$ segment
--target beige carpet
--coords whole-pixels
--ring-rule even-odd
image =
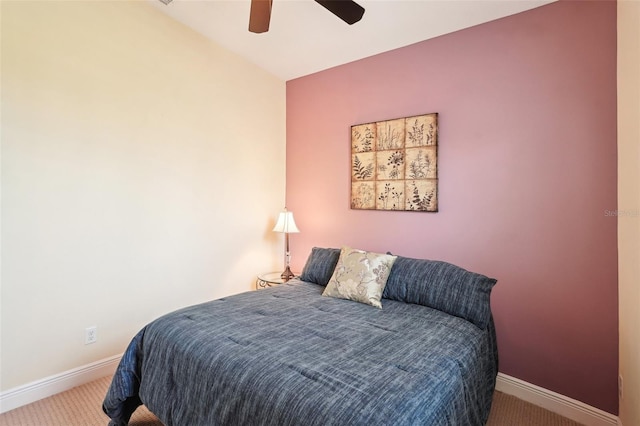
[[[0,415],[0,426],[107,426],[108,419],[101,409],[101,404],[110,382],[111,377],[107,377],[16,409]],[[487,426],[579,426],[579,424],[546,410],[500,392],[496,392],[492,409]],[[140,407],[134,414],[129,425],[136,426],[162,426],[161,422],[144,407]]]

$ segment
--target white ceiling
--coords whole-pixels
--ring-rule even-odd
[[[161,11],[284,80],[289,80],[441,35],[541,6],[556,0],[356,0],[366,11],[361,21],[351,27],[312,0],[273,0],[270,29],[267,33],[253,34],[248,31],[250,0],[174,0],[167,6],[159,0],[148,0]]]

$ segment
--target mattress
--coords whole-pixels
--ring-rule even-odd
[[[110,425],[124,425],[138,405],[144,404],[166,425],[470,425],[484,425],[488,417],[497,373],[497,352],[493,319],[484,330],[466,319],[426,306],[382,298],[382,309],[351,301],[322,296],[323,286],[295,279],[286,284],[263,290],[243,293],[178,310],[151,322],[133,338],[120,363],[104,401],[103,409],[112,420]]]

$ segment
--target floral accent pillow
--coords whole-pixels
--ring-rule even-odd
[[[359,302],[382,308],[381,297],[392,267],[397,257],[392,255],[368,252],[347,247],[343,247],[333,274],[324,291],[323,296],[345,299]]]

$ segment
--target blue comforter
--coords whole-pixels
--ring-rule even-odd
[[[350,301],[320,296],[325,287],[292,279],[289,284],[258,291],[244,293],[179,310],[155,320],[136,335],[123,356],[104,401],[103,409],[112,420],[111,425],[125,425],[138,405],[143,403],[166,425],[204,426],[211,425],[484,425],[488,417],[497,373],[497,355],[493,322],[484,330],[465,320],[428,307],[383,299],[381,309]]]

